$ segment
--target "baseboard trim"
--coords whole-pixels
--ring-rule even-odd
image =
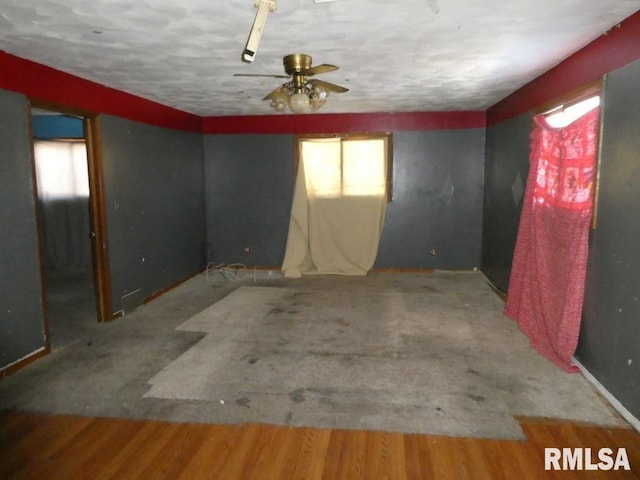
[[[188,275],[177,281],[172,283],[161,289],[151,294],[143,299],[143,304],[146,304],[175,288],[179,286],[194,277],[202,273],[202,271],[199,271]]]
[[[388,267],[384,268],[372,268],[369,272],[378,273],[426,273],[430,274],[434,272],[434,269],[426,268],[401,268]]]
[[[611,405],[631,426],[633,428],[640,433],[640,419],[636,418],[626,407],[598,381],[596,377],[592,375],[580,361],[573,357],[572,362],[577,365],[581,372],[589,382],[593,384],[596,388],[605,398]]]
[[[190,274],[177,281],[173,282],[165,287],[143,298],[142,305],[144,305],[156,299],[166,293],[198,275],[203,273],[203,270]],[[112,314],[111,320],[115,320],[123,317],[127,314],[123,309],[117,311]]]
[[[501,290],[490,281],[485,274],[485,278],[487,278],[487,280],[488,284],[495,294],[506,304],[507,300],[507,293],[506,293]]]
[[[50,349],[47,347],[42,347],[20,359],[4,367],[0,368],[0,380],[14,373],[30,364],[36,360],[50,353]]]
[[[368,271],[372,273],[418,273],[431,274],[438,270],[454,272],[472,272],[477,270],[472,268],[466,269],[453,269],[417,268],[393,267],[373,267]],[[265,270],[270,271],[282,271],[282,266],[270,266],[248,265],[240,263],[233,263],[231,264],[220,264],[219,267],[230,267],[249,270],[256,270],[261,271]],[[215,265],[215,262],[210,262],[210,265]]]

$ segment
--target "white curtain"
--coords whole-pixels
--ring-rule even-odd
[[[282,269],[286,277],[297,278],[304,274],[322,273],[329,274],[365,275],[374,263],[382,230],[386,206],[387,166],[385,139],[362,140],[319,139],[303,141],[296,180],[287,245]]]
[[[46,267],[91,267],[91,257],[89,207],[89,187],[86,148],[85,142],[71,141],[35,140],[34,149],[38,196],[41,212],[44,243],[44,262]]]

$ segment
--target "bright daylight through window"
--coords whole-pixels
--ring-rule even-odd
[[[89,197],[89,184],[87,166],[87,156],[85,143],[72,141],[39,141],[34,142],[34,151],[39,197],[49,200],[62,199],[68,199],[80,197]]]
[[[599,106],[600,102],[600,96],[596,95],[574,104],[567,107],[561,106],[545,115],[545,119],[549,125],[555,128],[563,128],[593,109]]]
[[[307,139],[301,140],[300,151],[304,164],[307,191],[309,195],[318,198],[332,198],[348,196],[384,196],[387,192],[387,187],[390,183],[389,178],[388,139],[386,137],[362,139],[326,138]]]

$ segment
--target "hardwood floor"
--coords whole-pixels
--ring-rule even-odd
[[[491,440],[362,431],[326,430],[251,424],[234,426],[199,424],[184,424],[142,420],[99,418],[14,412],[0,412],[0,478],[5,479],[231,479],[349,479],[392,479],[519,479],[640,479],[640,434],[628,428],[604,428],[558,421],[524,418],[519,419],[527,437],[526,441]],[[596,463],[598,449],[607,447],[615,451],[625,447],[631,471],[544,471],[544,447],[590,447]]]

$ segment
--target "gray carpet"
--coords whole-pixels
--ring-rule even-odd
[[[482,273],[439,272],[399,288],[387,277],[376,277],[352,285],[348,279],[307,279],[296,285],[284,282],[275,286],[242,286],[180,325],[177,330],[205,335],[150,379],[144,398],[188,402],[201,408],[202,418],[217,423],[261,422],[284,425],[377,430],[497,438],[523,438],[515,415],[560,418],[612,425],[621,423],[581,374],[565,374],[533,350],[514,322],[502,316],[503,303],[495,296]]]

